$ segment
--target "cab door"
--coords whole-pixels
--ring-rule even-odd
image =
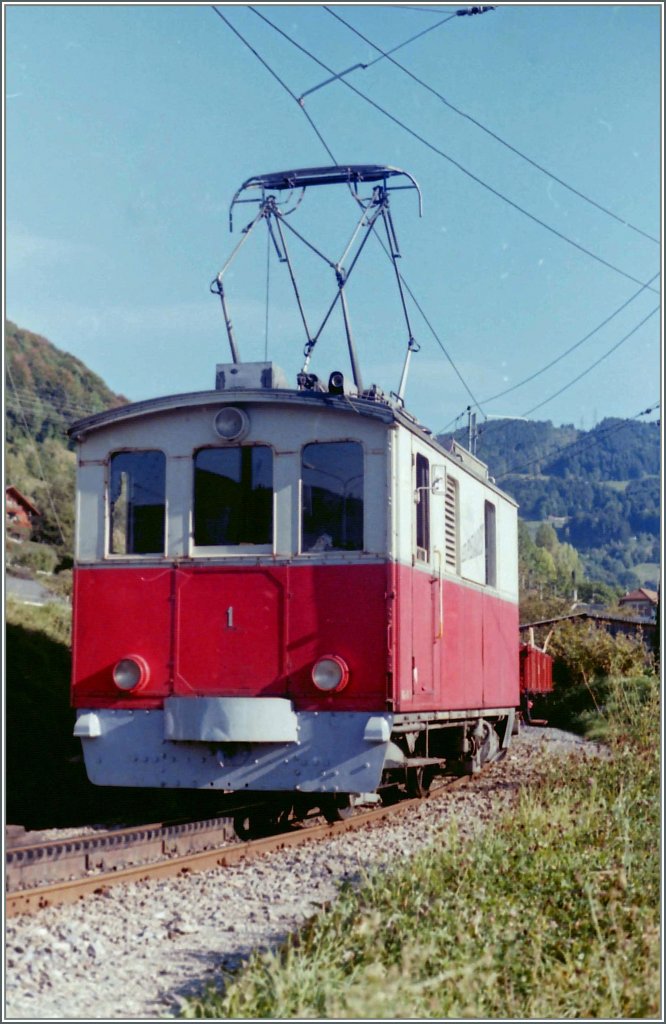
[[[437,553],[433,551],[431,532],[430,461],[423,453],[415,452],[412,459],[414,500],[413,544],[411,584],[412,691],[413,696],[421,703],[435,691],[435,650],[438,642],[439,608],[441,580],[433,568]]]
[[[174,632],[174,693],[183,695],[250,696],[281,694],[284,689],[285,611],[285,587],[277,571],[261,567],[218,566],[204,567],[176,569],[176,598]]]

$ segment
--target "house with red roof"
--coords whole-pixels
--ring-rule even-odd
[[[8,535],[18,540],[25,540],[30,538],[35,520],[39,518],[41,514],[34,504],[14,486],[6,486],[6,530]]]
[[[622,610],[638,616],[655,620],[658,602],[659,598],[657,592],[644,588],[639,588],[628,593],[619,599],[618,603]]]

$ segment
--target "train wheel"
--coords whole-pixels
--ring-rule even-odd
[[[407,768],[406,773],[406,790],[409,797],[416,798],[423,798],[429,795],[434,775],[433,767],[429,766],[420,766],[422,767]]]
[[[320,811],[328,823],[332,824],[339,821],[345,820],[351,816],[353,810],[349,794],[332,794],[321,798],[320,803]]]
[[[267,821],[269,830],[269,834],[275,834],[288,831],[292,828],[292,805],[290,803],[273,811],[269,816]]]
[[[265,834],[265,823],[258,813],[252,814],[244,812],[239,812],[234,816],[233,821],[234,829],[239,839],[243,841],[248,841],[259,838]]]
[[[276,811],[263,808],[252,813],[240,812],[234,816],[233,822],[235,831],[239,839],[246,841],[263,838],[283,832],[289,831],[291,827],[290,806]]]
[[[385,806],[391,806],[399,802],[402,797],[402,794],[399,785],[394,783],[392,784],[383,786],[379,792],[382,805]]]

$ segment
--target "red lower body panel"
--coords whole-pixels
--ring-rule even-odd
[[[424,570],[387,563],[346,565],[171,566],[163,568],[92,567],[75,569],[73,648],[73,703],[75,707],[158,708],[165,696],[289,696],[298,710],[385,710],[389,700],[395,712],[513,707],[519,705],[519,644],[517,604],[500,599],[492,593],[453,579],[434,577]],[[341,693],[323,694],[311,683],[313,662],[324,655],[339,655],[349,666],[349,683]],[[111,681],[114,664],[131,655],[139,655],[149,667],[148,679],[138,692],[122,694]]]
[[[367,565],[335,566],[190,566],[164,569],[97,567],[75,569],[73,644],[73,704],[77,707],[160,707],[164,695],[215,696],[283,696],[291,698],[298,709],[370,710],[387,706],[387,563]],[[349,668],[349,682],[342,694],[324,694],[315,688],[310,675],[315,661],[326,654],[343,657]],[[140,690],[128,695],[117,690],[111,677],[115,663],[134,654],[142,657],[149,667],[149,678]]]
[[[486,590],[448,578],[433,577],[424,571],[399,565],[396,569],[397,586],[396,655],[398,681],[395,710],[403,712],[414,710],[456,710],[517,706],[519,702],[519,619],[517,603],[507,601]]]

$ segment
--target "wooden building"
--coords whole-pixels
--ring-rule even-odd
[[[6,530],[8,535],[15,539],[25,540],[30,538],[35,520],[39,518],[41,514],[34,504],[14,486],[6,486]]]

